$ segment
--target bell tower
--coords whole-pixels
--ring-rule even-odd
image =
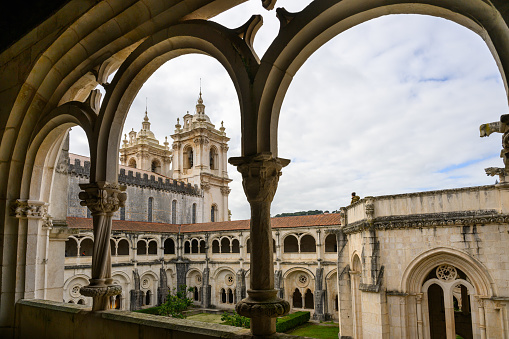
[[[175,127],[175,132],[171,137],[173,141],[173,179],[190,183],[201,187],[204,196],[202,221],[206,222],[213,221],[228,221],[228,196],[230,192],[228,185],[232,180],[228,178],[227,169],[227,144],[230,139],[226,135],[222,121],[220,129],[216,129],[205,112],[201,89],[194,114],[188,113],[182,117],[183,126],[178,118]]]
[[[160,145],[154,134],[150,129],[150,124],[147,109],[142,123],[142,128],[138,133],[133,130],[129,132],[129,139],[126,134],[120,152],[120,160],[122,165],[155,173],[172,178],[171,168],[172,154],[172,150],[170,150],[167,138],[163,144],[164,145]]]

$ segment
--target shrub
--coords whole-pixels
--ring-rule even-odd
[[[228,313],[229,312],[224,312],[220,319],[225,322],[226,322],[226,324],[238,327],[250,328],[250,318],[245,317],[240,315],[234,311],[232,314]]]
[[[159,315],[159,308],[157,305],[156,307],[152,307],[144,309],[134,311],[134,312],[150,314]]]
[[[282,333],[280,332],[285,332],[296,327],[309,321],[310,317],[310,312],[299,311],[280,318],[277,318],[276,323],[276,331]]]
[[[192,287],[186,290],[186,285],[181,285],[175,294],[175,289],[173,294],[170,292],[167,297],[165,302],[159,307],[159,314],[176,318],[185,318],[184,311],[193,303],[192,299],[187,297],[187,292],[192,292],[195,290]]]

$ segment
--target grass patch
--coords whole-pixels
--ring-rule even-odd
[[[338,338],[339,326],[327,326],[308,323],[299,327],[294,330],[287,332],[287,334],[310,337],[315,338],[325,339],[334,338]]]
[[[156,307],[152,307],[144,309],[134,311],[134,312],[150,314],[157,315],[159,315],[159,308],[157,305]]]
[[[209,323],[214,323],[221,324],[225,323],[221,320],[221,315],[215,314],[203,313],[199,313],[201,314],[192,315],[187,317],[187,319],[197,321]]]

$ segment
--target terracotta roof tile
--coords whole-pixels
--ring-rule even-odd
[[[245,220],[218,222],[212,222],[192,224],[171,224],[148,222],[144,222],[117,220],[112,221],[112,231],[139,232],[166,233],[178,233],[180,228],[181,233],[206,232],[231,231],[238,230],[249,230],[250,220]],[[315,226],[329,226],[340,225],[340,214],[320,214],[320,215],[271,218],[272,228],[312,227]],[[88,218],[68,217],[67,221],[70,228],[83,229],[92,229],[92,219]]]

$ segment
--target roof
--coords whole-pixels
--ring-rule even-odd
[[[117,220],[112,220],[112,231],[136,232],[159,233],[178,233],[179,231],[183,233],[210,232],[245,230],[249,230],[250,220],[243,220],[219,222],[212,222],[192,224],[172,224],[148,222]],[[328,226],[340,226],[340,214],[318,214],[320,215],[280,217],[271,219],[272,228],[288,228],[305,227]],[[92,218],[67,217],[68,227],[74,229],[92,229]]]

